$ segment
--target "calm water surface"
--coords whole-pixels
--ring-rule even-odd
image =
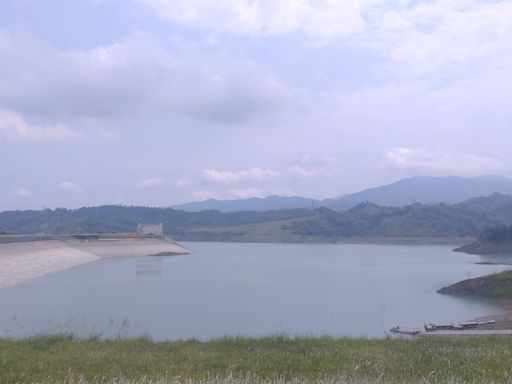
[[[227,335],[259,336],[275,334],[384,337],[387,329],[394,325],[421,326],[424,322],[459,321],[502,311],[493,302],[438,295],[436,290],[453,282],[502,270],[503,266],[474,264],[487,260],[482,257],[451,252],[451,246],[433,246],[298,244],[183,243],[194,252],[191,256],[105,259],[56,273],[12,287],[0,290],[0,334],[6,336],[26,336],[38,333],[72,332],[81,336],[100,335],[107,337],[148,335],[157,340],[192,338],[207,339]]]

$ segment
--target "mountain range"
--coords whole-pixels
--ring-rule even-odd
[[[441,177],[419,176],[405,178],[390,184],[364,190],[335,198],[320,200],[296,196],[291,197],[281,196],[271,196],[263,198],[255,198],[232,200],[217,200],[213,199],[176,205],[172,208],[192,212],[198,212],[204,210],[217,210],[221,212],[254,211],[289,209],[312,209],[322,207],[338,210],[348,210],[361,202],[366,201],[377,205],[389,207],[401,207],[415,203],[428,204],[442,203],[455,204],[475,197],[486,196],[496,193],[512,195],[512,178],[490,175],[473,178],[454,176]]]

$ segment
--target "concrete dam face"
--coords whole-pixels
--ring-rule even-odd
[[[103,258],[153,256],[168,256],[190,254],[189,250],[181,246],[166,236],[137,234],[115,234],[113,235],[67,235],[45,236],[0,236],[0,288],[6,287],[42,276],[50,273],[97,260]]]

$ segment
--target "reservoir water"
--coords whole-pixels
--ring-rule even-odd
[[[455,322],[500,312],[500,308],[493,302],[437,294],[436,290],[457,281],[504,270],[504,266],[475,264],[487,260],[483,257],[454,253],[449,246],[348,245],[334,244],[248,244],[226,243],[184,243],[194,254],[186,256],[103,259],[0,290],[0,336],[16,337],[53,333],[71,332],[79,336],[130,337],[145,335],[157,340],[198,338],[207,339],[228,335],[261,336],[274,334],[384,337],[388,329],[394,325],[421,326],[426,322]]]

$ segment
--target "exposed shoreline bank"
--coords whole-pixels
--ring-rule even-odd
[[[474,238],[460,237],[444,237],[440,236],[436,237],[408,236],[359,236],[330,238],[308,237],[301,237],[282,239],[267,238],[266,240],[244,236],[237,238],[228,237],[224,239],[219,232],[218,236],[176,236],[176,241],[184,242],[243,243],[280,244],[350,244],[373,245],[441,245],[459,247],[474,241]]]
[[[95,261],[103,258],[149,256],[170,256],[190,253],[190,251],[176,243],[171,238],[152,236],[124,235],[89,235],[83,236],[61,235],[59,236],[0,236],[0,289],[11,286],[69,268]]]
[[[512,255],[512,242],[508,241],[493,242],[489,241],[484,241],[480,240],[469,244],[465,244],[453,250],[456,252],[461,252],[470,254],[483,255]]]

